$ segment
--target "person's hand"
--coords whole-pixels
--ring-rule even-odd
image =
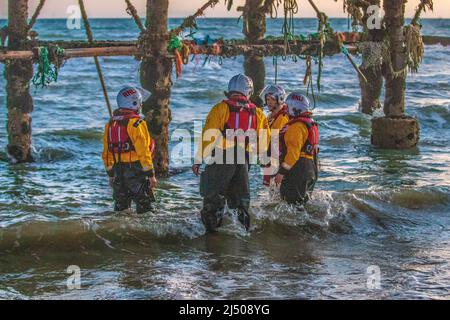
[[[276,186],[280,186],[282,183],[284,179],[284,175],[278,174],[275,178],[275,182]]]
[[[198,164],[194,164],[192,167],[192,172],[195,174],[193,175],[200,176],[200,167],[202,167]]]
[[[152,189],[152,190],[157,188],[158,182],[156,178],[157,177],[153,177],[149,178],[150,185],[150,189]]]

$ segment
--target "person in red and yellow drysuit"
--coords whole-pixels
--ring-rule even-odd
[[[203,129],[202,142],[200,153],[197,157],[198,163],[209,158],[215,158],[215,162],[207,165],[205,169],[201,174],[200,191],[203,198],[203,208],[201,212],[202,220],[208,232],[216,231],[221,225],[225,203],[231,209],[236,209],[239,220],[248,231],[250,227],[249,207],[250,203],[249,168],[248,155],[253,152],[255,147],[259,149],[267,150],[267,146],[270,139],[270,129],[266,118],[261,109],[256,107],[250,100],[253,90],[253,80],[245,75],[239,74],[230,80],[227,94],[227,99],[214,106],[208,115]],[[257,143],[249,143],[245,135],[252,133],[257,139]],[[192,169],[195,175],[200,176],[200,164],[195,164]],[[234,137],[234,133],[243,133],[241,137]],[[239,155],[245,154],[244,159],[239,159]],[[209,140],[209,136],[214,136],[214,141]],[[264,139],[259,138],[264,135]]]
[[[286,100],[290,120],[283,129],[280,135],[281,151],[280,168],[275,180],[276,184],[281,186],[280,190],[282,199],[286,200],[289,204],[297,204],[304,205],[309,199],[309,194],[313,191],[318,178],[319,169],[318,166],[319,142],[319,132],[317,123],[313,120],[310,108],[310,103],[307,97],[298,93],[291,93]]]
[[[130,208],[133,201],[136,203],[136,209],[138,214],[142,214],[151,210],[153,199],[153,190],[157,185],[153,163],[152,156],[154,145],[149,132],[146,121],[141,118],[140,113],[143,103],[149,98],[150,93],[144,89],[132,87],[125,87],[119,93],[117,98],[118,108],[114,113],[112,119],[106,124],[104,133],[102,158],[113,189],[113,195],[115,202],[115,211],[122,211]]]

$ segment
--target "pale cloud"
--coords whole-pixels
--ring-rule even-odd
[[[129,17],[125,12],[125,0],[84,0],[90,17]],[[171,17],[184,17],[195,12],[206,0],[171,0],[169,13]],[[77,4],[78,0],[47,0],[44,8],[41,17],[48,18],[66,17],[66,10],[69,5]],[[317,5],[331,17],[347,17],[342,8],[342,0],[316,0]],[[424,14],[423,18],[450,18],[450,0],[434,0],[435,6],[435,12]],[[224,0],[213,9],[209,9],[205,12],[207,17],[236,17],[240,15],[235,11],[235,7],[231,13],[227,11],[224,4]],[[299,0],[300,8],[299,17],[313,17],[316,15],[306,0]],[[133,2],[138,9],[141,16],[145,16],[145,6],[146,0],[134,0]],[[412,16],[419,0],[409,0],[407,6],[407,16]],[[7,0],[0,0],[0,18],[5,18],[7,14]],[[39,1],[37,0],[30,0],[30,11],[33,11]],[[245,0],[235,0],[235,6],[244,4]]]

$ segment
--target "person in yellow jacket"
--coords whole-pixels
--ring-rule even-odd
[[[270,139],[270,129],[266,118],[261,109],[256,107],[250,100],[253,90],[253,80],[245,75],[239,74],[230,80],[226,95],[228,99],[214,106],[208,115],[203,129],[202,144],[197,159],[197,163],[214,157],[215,162],[206,166],[205,170],[201,173],[200,192],[203,198],[203,208],[201,212],[202,221],[209,233],[215,231],[221,226],[225,204],[231,209],[236,209],[240,221],[248,231],[250,227],[250,217],[249,213],[250,201],[249,171],[250,163],[249,158],[256,148],[263,152],[267,151],[268,143]],[[192,169],[195,175],[200,176],[200,164],[195,164]],[[252,133],[257,143],[250,143],[251,138],[246,139],[245,136],[250,137]],[[217,151],[224,151],[219,155]],[[244,157],[238,157],[244,153]],[[211,135],[215,138],[210,140]]]
[[[268,117],[268,121],[272,134],[278,134],[285,126],[289,121],[288,109],[285,103],[286,97],[286,92],[281,86],[277,85],[269,85],[263,90],[261,94],[261,98],[264,102],[270,112]],[[274,177],[271,173],[272,169],[269,167],[264,170],[264,177],[263,181],[265,186],[271,186]],[[277,154],[271,154],[272,159],[280,156]]]
[[[271,130],[282,130],[289,121],[289,117],[287,107],[285,103],[287,94],[285,90],[281,86],[277,85],[270,85],[265,88],[262,92],[261,96],[267,107],[270,112],[268,119]]]
[[[299,93],[292,93],[287,98],[286,102],[288,109],[290,120],[281,132],[280,136],[281,150],[281,157],[280,159],[281,167],[275,179],[276,184],[281,186],[280,191],[282,199],[286,200],[289,204],[297,204],[304,205],[309,199],[309,195],[313,190],[318,178],[319,169],[318,166],[319,141],[319,132],[317,123],[313,120],[310,108],[310,103],[307,97]]]
[[[132,202],[136,203],[136,209],[138,214],[142,214],[151,210],[151,205],[154,201],[153,194],[153,190],[157,185],[152,158],[152,149],[153,145],[147,125],[146,121],[141,118],[140,114],[143,103],[149,98],[150,93],[142,88],[130,87],[125,87],[119,93],[117,97],[118,108],[114,113],[112,119],[106,124],[104,133],[102,158],[113,189],[113,195],[115,203],[115,211],[122,211],[131,208]]]

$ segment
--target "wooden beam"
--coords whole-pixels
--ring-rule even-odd
[[[86,41],[66,41],[62,40],[50,41],[41,41],[32,42],[34,47],[42,46],[57,45],[65,49],[91,48],[102,47],[120,47],[137,46],[137,41],[96,40],[91,44]],[[426,35],[422,37],[425,45],[435,45],[439,44],[445,46],[450,45],[450,37],[440,36],[432,36]],[[217,43],[221,45],[225,44],[228,45],[238,45],[249,44],[245,39],[232,39],[230,40],[218,40]],[[258,44],[283,44],[283,40],[264,39],[256,43]],[[346,41],[345,44],[353,44],[359,42],[360,36],[358,33],[349,33],[348,36],[349,39],[353,38],[356,41]],[[0,46],[0,52],[7,51],[7,47]],[[186,40],[184,41],[189,43],[192,41]],[[305,41],[304,43],[306,44],[311,42]]]
[[[102,40],[96,40],[91,43],[84,41],[68,41],[59,40],[55,41],[37,41],[32,45],[36,47],[43,46],[58,46],[65,49],[72,49],[91,48],[114,47],[128,47],[132,46],[137,47],[137,41],[124,41]]]
[[[0,61],[11,60],[29,60],[33,59],[34,55],[32,51],[3,51],[5,52],[0,52]]]
[[[93,57],[118,56],[131,56],[139,54],[139,50],[134,46],[130,46],[126,47],[115,47],[93,48],[67,49],[65,50],[64,57],[66,59],[74,58]],[[32,60],[37,58],[33,51],[7,51],[5,52],[0,52],[0,61],[11,60]]]
[[[140,53],[136,46],[137,41],[96,41],[91,44],[85,41],[40,41],[35,44],[41,46],[57,45],[65,49],[65,58],[68,59],[72,58],[112,56],[130,56],[139,55]],[[264,40],[261,44],[253,45],[246,44],[246,40],[231,40],[219,42],[221,49],[220,56],[229,57],[251,52],[265,56],[269,56],[274,54],[281,56],[284,50],[284,46],[276,41],[270,41]],[[7,60],[29,60],[35,58],[32,51],[8,51],[6,47],[0,47],[0,62]],[[450,45],[450,37],[432,36],[424,36],[423,38],[425,45],[441,45],[446,46]],[[309,48],[312,52],[317,44],[314,42],[302,42],[298,41],[296,46],[291,47],[293,53],[298,54],[305,53]],[[217,55],[213,47],[203,46],[195,46],[193,53],[196,54]],[[347,46],[352,54],[357,52],[355,42],[347,42]],[[328,55],[340,53],[332,50],[326,49],[325,54]],[[190,40],[185,42],[193,45]]]
[[[197,46],[192,51],[193,54],[204,55],[221,56],[226,58],[246,54],[253,54],[263,56],[280,56],[284,55],[284,45],[225,45],[221,47],[220,52],[214,51],[217,49],[207,46]],[[125,47],[106,47],[70,49],[66,49],[64,55],[65,59],[75,58],[92,57],[119,56],[137,56],[141,53],[137,47],[131,46]],[[13,60],[31,60],[37,58],[32,51],[0,51],[0,61]],[[307,54],[309,51],[313,54],[316,49],[316,45],[301,45],[299,46],[291,46],[292,54]],[[339,50],[334,50],[330,49],[325,51],[325,55],[332,55],[340,53]],[[356,53],[357,49],[355,46],[348,46],[350,52]]]
[[[70,58],[97,57],[114,56],[130,56],[134,55],[139,54],[138,48],[133,46],[129,47],[116,47],[94,48],[72,49],[65,50],[65,57],[69,59]]]

